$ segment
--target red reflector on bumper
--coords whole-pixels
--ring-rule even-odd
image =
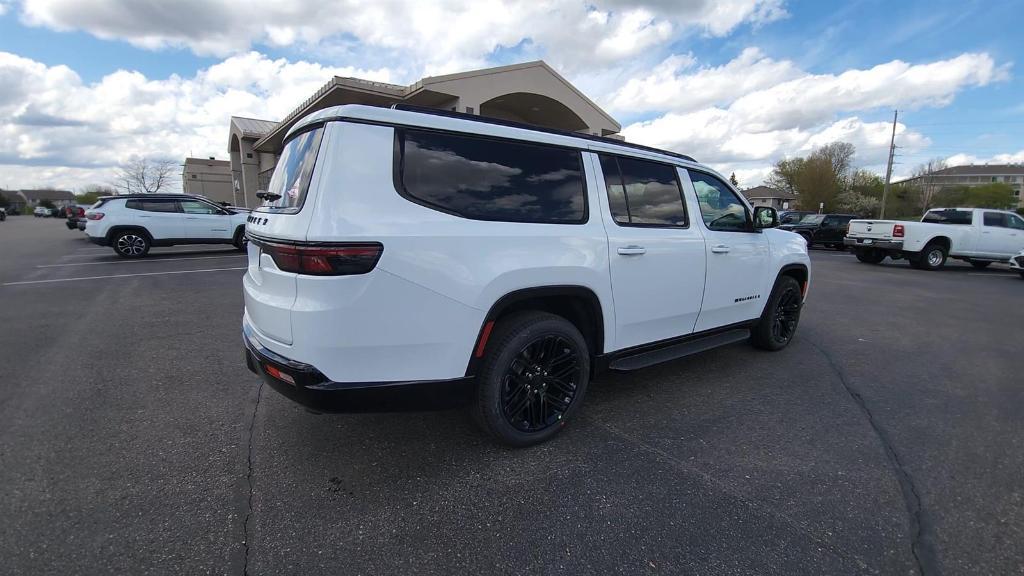
[[[264,366],[265,371],[271,376],[277,379],[292,385],[296,385],[294,378],[287,374],[282,372],[276,368],[266,363]]]

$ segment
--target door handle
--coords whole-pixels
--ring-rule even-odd
[[[191,220],[195,220],[199,218],[195,217],[187,217],[184,219]]]
[[[151,218],[151,216],[149,215],[138,215],[139,218]]]
[[[720,244],[712,247],[711,250],[714,253],[727,253],[730,251],[730,247],[728,245]]]
[[[646,248],[642,246],[634,245],[628,245],[630,246],[619,247],[616,252],[621,255],[641,255],[646,253]]]

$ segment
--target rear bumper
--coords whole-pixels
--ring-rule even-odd
[[[844,237],[844,245],[857,248],[873,248],[877,249],[902,251],[903,247],[903,241],[887,240],[881,240],[858,238]]]
[[[313,366],[291,360],[273,352],[262,346],[247,323],[243,322],[242,336],[244,345],[247,367],[280,394],[315,411],[338,413],[439,410],[465,405],[472,399],[474,381],[471,377],[443,380],[388,382],[332,382]]]

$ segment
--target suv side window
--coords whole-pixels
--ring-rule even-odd
[[[677,171],[674,166],[631,158],[601,154],[599,157],[606,185],[611,213],[615,222],[621,226],[688,227],[688,221]]]
[[[172,213],[179,212],[176,199],[133,199],[126,201],[125,207],[129,209],[139,210],[153,212],[159,212]]]
[[[181,200],[180,205],[183,212],[189,214],[222,214],[221,210],[211,205],[204,202],[193,200]]]
[[[1024,230],[1024,219],[1018,216],[1007,214],[1008,222],[1008,227],[1013,229]]]
[[[582,224],[588,220],[581,151],[561,147],[468,135],[409,129],[396,129],[395,185],[400,194],[421,205],[466,218],[481,220],[531,223]]]
[[[710,175],[690,170],[689,174],[695,189],[704,223],[710,230],[729,231],[752,231],[752,221],[746,207],[731,189],[720,180]]]

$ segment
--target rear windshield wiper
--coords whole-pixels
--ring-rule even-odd
[[[272,202],[279,200],[282,196],[279,194],[264,191],[256,192],[256,197],[260,199],[265,201]]]

